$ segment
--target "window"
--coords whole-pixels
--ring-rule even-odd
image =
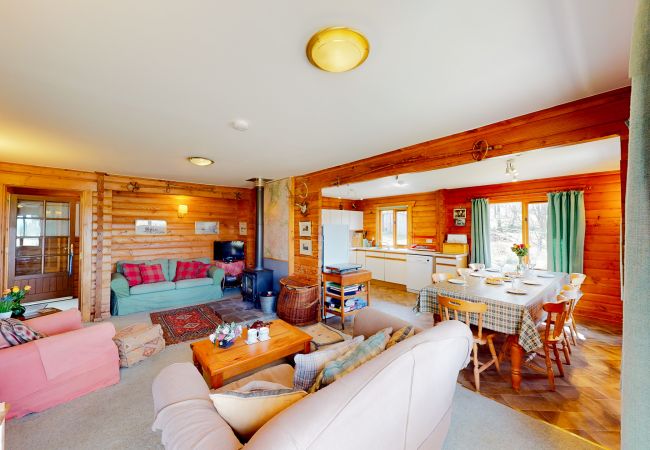
[[[547,202],[504,202],[504,203],[490,203],[490,245],[492,264],[499,267],[506,265],[516,265],[518,260],[511,248],[514,243],[524,243],[529,246],[528,262],[541,269],[547,268],[546,232]]]
[[[408,246],[409,236],[409,218],[408,207],[394,207],[380,208],[378,216],[379,217],[380,241],[381,246],[389,247],[404,246]]]

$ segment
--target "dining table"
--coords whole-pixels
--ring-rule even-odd
[[[568,273],[531,270],[519,276],[519,293],[511,293],[514,278],[506,277],[502,274],[485,271],[476,271],[468,275],[465,280],[459,277],[429,285],[420,290],[415,308],[416,312],[439,314],[438,295],[487,304],[487,309],[483,316],[483,328],[507,335],[506,346],[509,350],[511,361],[511,381],[513,389],[519,392],[522,378],[521,373],[522,361],[526,353],[531,353],[543,346],[542,339],[537,329],[537,324],[544,318],[543,303],[555,301],[563,285],[569,282]],[[488,284],[485,280],[489,277],[502,277],[506,279],[502,284]],[[470,315],[470,322],[478,326],[478,316]]]

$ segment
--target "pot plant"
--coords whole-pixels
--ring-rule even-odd
[[[219,324],[216,328],[214,333],[209,336],[210,341],[221,348],[228,348],[234,343],[235,339],[242,334],[242,326],[233,322],[231,323],[225,323]]]
[[[21,300],[25,298],[26,293],[30,291],[31,287],[29,285],[22,288],[15,286],[10,289],[8,288],[4,290],[0,299],[0,319],[4,319],[12,316],[21,316],[25,311],[24,305],[22,307]]]

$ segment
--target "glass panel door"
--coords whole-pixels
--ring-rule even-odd
[[[528,203],[528,232],[529,254],[529,262],[537,268],[547,270],[547,220],[548,202],[540,202],[538,203]]]
[[[523,242],[522,209],[522,202],[510,202],[508,203],[492,203],[489,205],[490,209],[490,247],[492,264],[499,267],[506,265],[516,266],[518,259],[510,249],[515,243],[519,244]]]

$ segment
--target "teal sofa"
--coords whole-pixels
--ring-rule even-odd
[[[223,298],[222,282],[224,278],[224,270],[216,267],[210,267],[207,278],[173,281],[176,271],[176,265],[178,261],[199,261],[207,264],[211,262],[209,258],[198,258],[196,259],[158,259],[146,261],[118,261],[116,267],[117,272],[112,274],[111,281],[111,315],[124,315],[144,311],[171,308],[206,302]],[[160,264],[166,281],[157,283],[143,284],[130,287],[122,272],[124,263],[153,265]]]

